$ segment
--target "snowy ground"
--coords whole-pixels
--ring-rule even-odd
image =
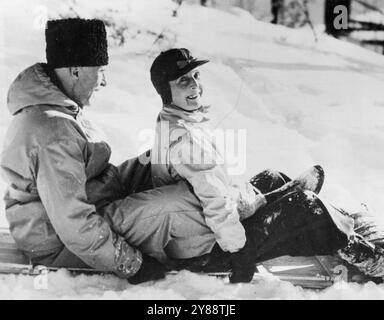
[[[382,56],[353,45],[335,40],[318,33],[319,42],[315,42],[311,30],[307,29],[297,31],[256,21],[251,15],[239,9],[224,11],[182,4],[175,19],[170,16],[176,4],[169,0],[98,1],[77,1],[72,7],[84,17],[103,17],[115,21],[118,27],[126,28],[126,44],[119,47],[110,42],[110,63],[107,88],[99,92],[94,104],[89,110],[89,115],[106,133],[113,150],[113,160],[116,164],[144,150],[150,142],[147,135],[153,128],[161,102],[149,80],[149,67],[158,51],[174,46],[190,48],[194,54],[212,60],[201,69],[205,87],[205,101],[211,105],[211,115],[214,127],[226,129],[245,129],[247,134],[245,175],[249,176],[266,168],[275,168],[293,177],[312,164],[320,164],[325,168],[326,180],[322,193],[331,202],[350,210],[357,210],[364,202],[373,214],[384,217],[384,161],[384,94],[384,60]],[[80,276],[73,278],[63,271],[49,275],[47,289],[38,289],[32,278],[24,276],[0,276],[0,298],[63,298],[76,299],[91,298],[116,299],[317,299],[384,298],[384,287],[369,283],[363,286],[354,284],[338,285],[321,292],[304,290],[273,278],[262,279],[259,284],[231,286],[219,280],[184,272],[176,276],[168,276],[165,280],[134,287],[111,276]],[[6,95],[9,84],[21,70],[36,62],[45,60],[43,23],[46,13],[53,18],[68,11],[69,4],[75,1],[18,0],[0,2],[0,144],[10,119],[6,109]],[[0,226],[6,226],[3,204],[0,210]],[[0,193],[4,192],[5,184],[0,180]],[[156,40],[161,31],[165,36]],[[112,29],[108,31],[111,37],[115,34]]]

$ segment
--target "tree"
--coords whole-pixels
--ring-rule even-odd
[[[280,14],[280,17],[284,7],[284,0],[271,0],[271,8],[272,18],[273,16],[271,23],[276,24],[280,23],[279,22],[279,16]]]

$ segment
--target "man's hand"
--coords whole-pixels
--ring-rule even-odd
[[[143,254],[143,261],[141,266],[138,272],[127,280],[129,283],[134,285],[142,283],[148,281],[157,280],[165,278],[165,274],[167,270],[167,268],[162,264],[155,259],[147,255]]]

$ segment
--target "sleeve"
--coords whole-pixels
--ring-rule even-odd
[[[180,177],[188,181],[192,187],[195,194],[202,204],[203,212],[208,227],[212,230],[219,245],[224,251],[235,252],[241,249],[244,245],[246,240],[244,228],[240,222],[235,201],[230,196],[228,177],[222,166],[217,164],[215,159],[214,152],[207,152],[200,143],[193,139],[189,132],[178,139],[176,143],[172,144],[169,150],[169,160],[171,171],[175,171]]]
[[[125,189],[124,192],[126,197],[131,194],[141,192],[153,188],[151,176],[151,150],[147,150],[147,151],[134,158],[125,161],[118,166],[117,167],[119,177]]]
[[[37,188],[41,201],[54,228],[61,240],[68,249],[90,266],[99,270],[114,272],[120,277],[128,278],[136,273],[140,268],[142,261],[142,256],[140,252],[128,244],[124,239],[113,232],[107,222],[96,211],[95,206],[89,203],[86,193],[86,184],[85,163],[80,145],[76,141],[62,140],[39,149],[36,155],[35,171],[37,183]]]

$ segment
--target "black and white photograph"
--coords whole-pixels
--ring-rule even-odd
[[[246,300],[383,300],[384,294],[384,1],[371,0],[0,0],[0,300],[143,300],[152,302],[142,306],[143,319],[212,318],[244,319],[239,302]],[[183,305],[171,301],[204,301]]]

